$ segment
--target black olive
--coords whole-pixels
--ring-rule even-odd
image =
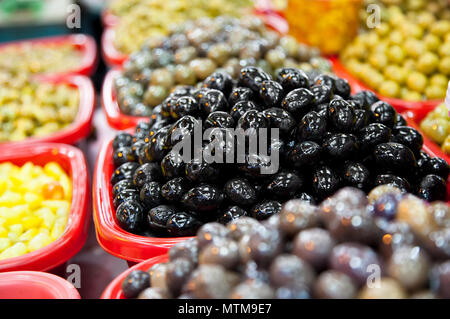
[[[214,73],[207,77],[203,82],[203,87],[206,88],[215,89],[220,91],[227,96],[230,94],[233,84],[232,78],[228,73],[224,72],[214,72]]]
[[[231,105],[235,105],[237,102],[242,101],[248,101],[252,100],[253,96],[253,92],[251,89],[244,87],[238,87],[233,89],[233,90],[230,94],[228,100],[230,104]]]
[[[340,187],[341,181],[338,175],[329,167],[325,166],[321,166],[316,169],[313,173],[312,186],[315,193],[320,199],[322,199],[335,193],[338,189]]]
[[[212,181],[218,178],[220,171],[216,165],[212,164],[202,161],[198,161],[194,159],[187,163],[186,162],[185,170],[185,174],[187,178],[193,182],[207,182]]]
[[[293,197],[303,186],[304,182],[303,178],[294,172],[290,171],[284,171],[270,177],[267,184],[266,188],[266,192],[268,196],[278,199],[279,198],[285,198],[285,199]]]
[[[314,103],[314,94],[309,90],[305,88],[300,88],[292,91],[288,93],[281,103],[281,107],[292,114],[295,118],[300,118],[308,112],[310,111]]]
[[[397,113],[393,107],[389,104],[383,101],[378,101],[370,106],[371,116],[371,118],[372,122],[381,123],[385,125],[390,128],[392,128],[396,125],[397,121]]]
[[[223,128],[234,128],[235,124],[235,120],[233,118],[229,113],[220,111],[216,111],[209,114],[204,123],[204,128],[206,129],[214,127]]]
[[[134,171],[133,180],[134,184],[139,188],[141,188],[144,184],[149,182],[160,181],[161,179],[161,171],[159,165],[156,163],[145,163],[137,168],[135,172]]]
[[[295,199],[299,199],[299,200],[307,202],[311,204],[311,205],[315,205],[316,203],[316,202],[315,198],[311,195],[305,192],[301,192],[301,193],[295,195]]]
[[[371,152],[376,145],[383,143],[389,142],[391,137],[391,129],[384,125],[379,123],[372,123],[367,126],[361,129],[358,134],[359,140],[359,145],[362,151],[365,153]]]
[[[112,192],[114,197],[119,193],[124,190],[129,189],[137,189],[132,180],[133,179],[126,179],[122,180],[113,185],[113,187]]]
[[[163,198],[161,195],[161,184],[158,182],[148,182],[150,183],[145,183],[140,190],[140,199],[143,204],[147,207],[151,208],[156,206],[162,204],[163,200]]]
[[[230,113],[230,114],[236,123],[240,118],[241,118],[243,114],[250,110],[259,110],[258,108],[253,102],[249,101],[239,101],[231,108]]]
[[[309,80],[307,76],[304,71],[298,69],[292,68],[283,68],[279,70],[277,76],[277,80],[282,86],[287,93],[295,89],[300,88],[309,88]]]
[[[205,184],[200,184],[200,185],[191,189],[184,194],[182,201],[183,205],[187,208],[191,210],[198,211],[210,211],[216,209],[220,204],[223,199],[221,192],[213,185]]]
[[[354,110],[356,121],[355,119],[355,124],[352,130],[352,131],[356,133],[360,131],[362,128],[367,126],[369,122],[369,118],[368,113],[366,110],[362,109],[356,109]]]
[[[359,105],[364,109],[369,110],[370,106],[380,100],[378,98],[373,92],[369,91],[361,91],[351,96],[351,99],[358,102]]]
[[[441,177],[433,174],[429,174],[424,177],[420,182],[418,186],[417,195],[422,198],[430,202],[437,201],[446,201],[447,189],[445,180]]]
[[[254,204],[256,202],[257,198],[256,192],[252,184],[245,179],[241,178],[235,178],[226,182],[224,187],[224,191],[228,198],[237,205],[246,206]]]
[[[301,141],[307,140],[318,141],[322,140],[327,129],[327,122],[325,118],[319,114],[314,111],[311,111],[304,116],[300,122],[297,131],[297,138]]]
[[[278,128],[281,134],[285,136],[289,134],[295,126],[296,122],[292,115],[287,111],[283,109],[274,107],[272,108],[268,108],[261,113],[266,117],[269,122],[271,128]]]
[[[259,92],[261,98],[263,102],[266,107],[278,107],[284,97],[284,91],[282,85],[277,82],[270,80],[265,80],[267,81],[263,81]]]
[[[423,137],[418,131],[413,128],[406,126],[396,126],[392,131],[393,135],[391,141],[402,144],[408,147],[417,155],[422,148],[423,144]]]
[[[347,80],[341,78],[337,78],[334,82],[334,92],[339,95],[343,97],[344,99],[348,99],[350,97],[351,89],[351,88]]]
[[[162,159],[168,152],[167,145],[166,147],[167,141],[167,133],[162,130],[166,127],[162,128],[151,138],[147,148],[145,150],[145,159],[149,162],[154,162],[161,161]]]
[[[245,131],[250,128],[253,129],[266,128],[269,126],[268,121],[262,112],[260,112],[256,110],[248,110],[248,111],[244,113],[238,121],[237,126],[237,128],[241,128]]]
[[[244,216],[249,216],[247,212],[243,208],[236,206],[230,206],[220,212],[220,214],[217,221],[222,224],[227,224],[233,220],[237,219]]]
[[[170,180],[161,187],[161,196],[166,200],[169,202],[176,203],[180,201],[183,197],[183,196],[189,189],[190,184],[189,183],[187,179],[183,177],[178,177]]]
[[[131,162],[135,161],[134,153],[133,152],[130,146],[126,147],[122,146],[123,147],[120,147],[114,152],[113,157],[113,162],[115,167],[117,167],[127,162]]]
[[[271,77],[260,68],[255,67],[251,66],[246,67],[242,68],[239,77],[239,83],[240,85],[245,86],[249,88],[253,91],[258,93],[260,89],[263,82],[263,81],[267,80],[271,80]]]
[[[407,126],[407,123],[405,119],[402,115],[398,114],[397,115],[397,120],[396,127],[403,126]]]
[[[134,270],[123,280],[121,288],[125,298],[129,299],[136,298],[139,294],[141,292],[146,288],[150,287],[150,274],[147,272],[139,270]]]
[[[161,164],[161,171],[163,176],[168,179],[180,176],[183,176],[185,171],[185,164],[183,161],[182,156],[181,156],[175,152],[170,152],[162,159]]]
[[[376,146],[373,152],[373,156],[375,164],[378,168],[384,171],[389,171],[397,173],[400,175],[405,176],[412,175],[416,169],[417,165],[415,157],[412,151],[408,147],[401,144],[389,142],[390,143],[383,143]]]
[[[245,159],[245,163],[238,164],[238,170],[243,173],[246,177],[258,179],[263,179],[267,177],[269,173],[275,173],[270,171],[272,170],[271,166],[271,160],[269,156],[254,154],[248,154]]]
[[[427,175],[428,174],[433,174],[437,175],[441,177],[445,180],[447,180],[449,173],[450,169],[449,165],[444,159],[436,157],[432,158],[430,158],[426,163],[424,169]]]
[[[177,212],[171,216],[167,222],[167,230],[170,235],[174,237],[190,236],[194,236],[202,224],[202,223],[194,214],[186,212]]]
[[[355,111],[353,107],[349,103],[344,100],[333,100],[329,103],[328,112],[328,117],[332,125],[337,131],[342,132],[351,132],[355,126],[356,120]]]
[[[210,90],[206,92],[200,100],[199,104],[201,112],[206,116],[212,112],[219,111],[224,111],[228,110],[228,103],[225,96],[221,91],[213,89],[210,89]]]
[[[255,205],[251,210],[251,214],[255,219],[259,220],[263,220],[267,219],[271,216],[280,213],[281,209],[282,209],[282,205],[280,202],[272,200],[267,200]]]
[[[120,181],[126,179],[132,179],[135,171],[139,166],[139,164],[134,162],[128,162],[123,164],[114,170],[114,171],[111,178],[111,184],[115,184]]]
[[[315,103],[318,104],[326,103],[330,101],[332,96],[332,89],[330,86],[324,85],[315,85],[310,88],[310,90],[313,94]]]
[[[175,104],[171,104],[170,114],[172,118],[177,119],[178,119],[186,115],[191,115],[195,116],[198,114],[199,110],[199,106],[197,102],[193,97],[187,96],[183,96],[179,98]]]
[[[156,231],[161,233],[165,233],[167,229],[166,228],[167,223],[169,220],[176,212],[175,208],[171,206],[163,205],[159,205],[149,210],[147,217],[147,223],[151,230]]]
[[[312,85],[322,86],[326,86],[330,87],[333,92],[335,89],[335,78],[332,77],[332,76],[325,74],[321,74],[314,78],[314,84]]]
[[[132,144],[131,149],[134,159],[134,161],[139,161],[139,157],[141,153],[142,155],[147,145],[147,143],[146,142],[142,140],[139,140]],[[149,142],[149,137],[148,140]]]
[[[113,149],[116,150],[120,148],[121,147],[128,147],[132,145],[133,137],[131,134],[122,132],[123,133],[119,133],[113,140]]]
[[[148,149],[149,143],[144,143],[144,145],[143,145],[137,149],[138,155],[137,157],[138,161],[139,164],[142,165],[151,161],[147,159],[146,151],[147,147]]]
[[[138,200],[139,198],[139,192],[138,190],[134,188],[129,188],[131,189],[125,189],[121,191],[114,197],[113,204],[114,208],[116,208],[125,201],[130,200]]]
[[[324,140],[323,147],[323,151],[329,158],[339,160],[354,158],[357,156],[358,148],[358,144],[357,139],[354,135],[350,134],[337,133],[332,135]]]
[[[116,218],[119,226],[123,229],[132,233],[136,233],[143,229],[144,215],[144,210],[143,206],[134,200],[127,200],[118,206],[116,210]]]
[[[362,164],[357,162],[349,162],[344,165],[342,177],[343,182],[348,186],[355,187],[367,191],[371,183],[369,170]]]
[[[408,181],[402,177],[391,174],[381,174],[376,177],[374,182],[374,186],[385,185],[391,185],[400,189],[404,191],[404,192],[408,192],[410,189],[410,185]]]
[[[192,116],[186,115],[177,120],[170,129],[167,134],[167,140],[166,145],[170,146],[174,146],[179,142],[185,137],[189,135],[194,135],[195,126],[199,124],[197,120]]]

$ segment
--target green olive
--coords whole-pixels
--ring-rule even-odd
[[[179,84],[190,85],[194,85],[197,81],[194,70],[190,67],[186,65],[177,65],[176,67],[174,77],[175,75],[175,81]]]
[[[439,62],[439,58],[434,54],[430,52],[426,52],[425,54],[420,57],[417,63],[417,70],[422,73],[426,74],[430,74],[434,72],[438,67]]]
[[[420,93],[423,92],[427,84],[427,80],[426,76],[421,73],[417,72],[411,72],[407,78],[407,83],[408,87],[412,90]]]

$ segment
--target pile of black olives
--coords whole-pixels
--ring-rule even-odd
[[[154,265],[147,271],[136,270],[129,274],[122,283],[122,292],[126,298],[152,299],[173,298],[193,299],[208,298],[302,299],[307,298],[339,299],[356,298],[370,299],[425,298],[450,298],[450,208],[443,202],[434,202],[430,204],[410,194],[404,194],[397,188],[383,184],[371,191],[368,196],[358,189],[347,187],[328,198],[318,206],[296,199],[285,202],[281,213],[262,222],[246,217],[234,220],[225,226],[218,223],[209,223],[201,227],[196,237],[175,245],[169,252],[169,262]]]
[[[446,200],[446,182],[449,172],[449,165],[441,158],[432,158],[421,150],[423,142],[422,136],[413,128],[406,126],[405,120],[387,103],[379,100],[373,93],[366,91],[351,95],[349,85],[346,80],[325,74],[307,74],[299,69],[285,68],[279,70],[276,81],[258,67],[246,67],[241,70],[239,79],[235,81],[225,72],[215,72],[196,87],[186,86],[177,89],[161,104],[155,108],[149,122],[139,123],[134,136],[121,132],[113,141],[115,171],[111,178],[117,219],[121,227],[132,233],[162,236],[192,236],[204,222],[217,221],[224,224],[240,216],[251,216],[258,220],[264,220],[279,212],[285,201],[297,198],[313,203],[318,203],[346,185],[368,192],[378,185],[391,184],[406,192],[412,193],[428,201]],[[256,129],[267,128],[279,128],[279,139],[267,144],[269,149],[259,155],[247,153],[244,162],[208,163],[203,160],[178,161],[171,150],[184,136],[191,135],[201,120],[203,129],[212,128],[226,132],[228,128]],[[279,153],[279,169],[272,174],[263,174],[261,168],[271,164],[270,155]],[[219,152],[237,154],[236,145],[227,141],[220,144]]]

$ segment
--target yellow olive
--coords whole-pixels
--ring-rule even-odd
[[[442,58],[439,64],[439,71],[443,74],[450,76],[450,56],[445,56],[447,57]]]
[[[430,74],[434,72],[438,67],[439,63],[439,58],[435,54],[430,52],[426,52],[425,54],[420,57],[417,63],[417,70],[422,73],[426,74]]]
[[[388,50],[388,56],[389,60],[397,64],[401,64],[403,61],[405,57],[405,54],[401,46],[397,45],[392,45]]]
[[[384,81],[379,87],[379,92],[383,95],[389,97],[397,97],[399,94],[399,90],[400,92],[399,86],[396,82],[392,81]]]
[[[417,72],[412,72],[408,75],[407,79],[407,83],[408,87],[412,90],[420,93],[423,92],[427,84],[427,80],[426,76],[421,73]]]
[[[426,98],[431,100],[436,99],[442,99],[445,97],[446,91],[445,89],[439,86],[431,85],[425,89],[425,96],[428,97]]]
[[[445,89],[446,88],[448,84],[448,80],[446,76],[442,74],[434,74],[430,79],[430,83],[431,85],[435,85],[441,87]]]
[[[440,38],[437,36],[433,34],[429,34],[424,37],[424,42],[427,50],[431,51],[435,51],[434,52],[439,50],[441,43]]]

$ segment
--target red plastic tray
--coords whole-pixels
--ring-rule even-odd
[[[0,261],[0,272],[21,270],[48,271],[64,263],[76,254],[82,247],[86,241],[88,230],[88,216],[89,200],[88,171],[85,159],[83,153],[75,147],[69,145],[50,143],[40,143],[32,146],[26,145],[8,147],[3,149],[0,153],[0,163],[9,161],[17,165],[24,165],[28,160],[38,165],[44,165],[51,161],[56,161],[68,173],[72,180],[72,186],[73,190],[71,208],[68,223],[64,232],[58,239],[46,246],[37,250],[18,257],[11,258]]]
[[[78,113],[73,123],[60,131],[45,137],[31,137],[22,141],[14,142],[8,142],[0,143],[0,151],[15,145],[21,145],[44,142],[51,142],[58,143],[73,144],[88,135],[91,129],[92,120],[95,106],[95,91],[92,82],[88,77],[79,75],[71,75],[62,77],[43,76],[39,77],[41,81],[54,83],[67,84],[78,89],[80,103]]]
[[[153,265],[167,262],[169,259],[167,254],[155,257],[142,262],[128,269],[122,273],[111,282],[103,292],[100,299],[125,299],[121,286],[123,281],[132,271],[137,270],[148,271]]]
[[[110,179],[114,170],[112,155],[112,140],[103,144],[98,157],[94,174],[93,184],[94,210],[94,220],[98,242],[104,250],[113,255],[122,259],[133,262],[140,262],[149,258],[164,254],[175,244],[192,237],[163,238],[147,237],[132,234],[124,230],[117,224],[115,216],[115,210],[113,206],[112,187]]]
[[[85,75],[90,76],[95,70],[97,63],[97,49],[95,41],[92,37],[82,34],[75,34],[71,35],[68,35],[38,38],[26,40],[15,41],[7,42],[0,44],[0,50],[6,47],[11,46],[22,45],[27,43],[36,44],[71,44],[77,49],[82,52],[82,61],[77,69],[54,73],[46,74],[51,76],[80,75]]]
[[[129,128],[134,127],[141,121],[147,121],[150,119],[147,117],[142,117],[126,115],[121,112],[119,105],[115,97],[114,86],[114,79],[120,74],[120,70],[110,70],[106,75],[104,81],[102,89],[102,106],[104,110],[108,124],[113,128],[119,130],[123,130]]]
[[[386,97],[376,92],[375,92],[380,99],[389,103],[399,112],[410,111],[421,118],[444,100],[432,100],[416,102],[412,102],[399,99],[395,98]],[[334,73],[338,76],[347,79],[352,88],[352,92],[355,93],[362,90],[368,90],[373,91],[372,89],[367,86],[347,71],[343,65],[342,65],[337,57],[331,57],[330,60],[332,64]]]
[[[19,271],[13,272],[0,273],[0,299],[81,299],[77,289],[67,281],[60,277],[51,274],[31,271]]]
[[[101,43],[102,49],[101,47],[102,56],[108,67],[112,68],[121,66],[127,59],[128,55],[122,53],[115,48],[114,43],[115,32],[114,28],[110,26],[105,28],[101,38]]]

